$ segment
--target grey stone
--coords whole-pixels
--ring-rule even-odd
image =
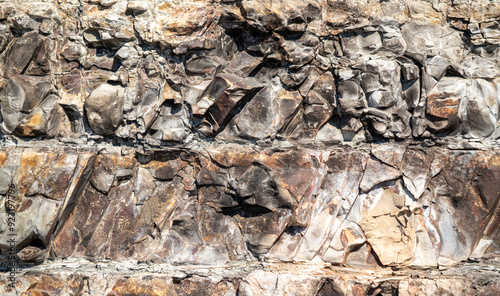
[[[12,133],[20,125],[26,125],[26,123],[31,126],[39,124],[45,125],[51,117],[49,113],[43,118],[41,117],[40,108],[36,111],[35,110],[44,100],[50,93],[55,91],[53,85],[45,78],[26,76],[15,76],[9,80],[7,84],[2,90],[0,94],[1,113],[3,118],[2,127],[4,133]],[[53,105],[48,109],[53,109],[58,98],[52,95],[51,98],[45,105]],[[21,123],[25,119],[31,123],[26,122],[23,124]],[[26,135],[32,135],[28,130]],[[18,132],[19,134],[24,135],[24,132]],[[29,114],[33,111],[36,113]],[[41,131],[42,135],[45,132]],[[45,110],[48,111],[46,107]]]
[[[292,64],[301,66],[306,64],[310,62],[314,59],[315,53],[313,48],[306,46],[296,42],[284,41],[282,45],[287,57],[287,61]]]
[[[347,34],[341,37],[342,43],[342,50],[348,57],[352,58],[356,58],[362,55],[364,55],[377,52],[382,45],[382,40],[380,32],[370,32],[366,33],[357,34],[353,33]]]
[[[482,79],[470,81],[471,85],[468,89],[468,97],[469,97],[465,111],[467,115],[467,136],[474,138],[481,138],[486,137],[493,133],[497,126],[498,120],[499,104],[495,97],[498,97],[498,91],[492,83]]]
[[[295,87],[303,83],[308,76],[311,70],[311,68],[308,64],[299,68],[298,69],[294,67],[294,68],[290,67],[287,71],[282,71],[280,75],[281,82],[288,87]]]
[[[402,26],[401,31],[404,39],[407,45],[407,54],[417,59],[418,61],[423,62],[427,56],[435,56],[440,55],[453,62],[457,62],[463,59],[465,55],[465,49],[462,40],[462,33],[453,29],[448,26],[433,25],[425,24],[419,24],[415,22],[409,22]]]
[[[99,169],[93,174],[90,180],[91,184],[99,191],[105,194],[108,194],[115,181],[115,174],[111,172],[105,170]]]
[[[252,73],[262,62],[262,58],[256,57],[251,55],[246,52],[241,52],[236,54],[230,64],[225,69],[232,72],[241,77],[246,77]]]
[[[188,133],[188,124],[186,118],[185,110],[179,105],[174,104],[173,106],[162,106],[160,113],[156,120],[155,120],[151,126],[151,131],[157,131],[151,136],[155,139],[161,141],[166,141],[181,142],[187,137]]]
[[[194,57],[187,61],[186,64],[186,71],[190,73],[197,74],[208,74],[213,73],[220,64],[213,57],[200,56],[198,57]]]
[[[354,109],[363,108],[367,107],[367,105],[363,90],[359,85],[359,84],[352,80],[347,80],[339,83],[338,90],[337,89],[338,97],[338,101],[339,107],[341,107],[343,111],[349,113]]]
[[[362,180],[360,184],[360,189],[366,192],[370,190],[376,185],[389,180],[393,180],[398,178],[401,174],[398,169],[387,165],[375,159],[369,159],[366,166],[364,175]]]
[[[287,121],[301,103],[302,99],[299,94],[292,93],[283,89],[278,78],[274,78],[269,85],[265,87],[256,94],[249,103],[247,103],[240,113],[233,118],[220,137],[227,137],[232,135],[236,135],[242,138],[251,139],[263,139],[276,134]],[[276,112],[271,111],[276,109]]]
[[[105,83],[101,85],[93,91],[85,103],[85,113],[90,126],[95,133],[101,135],[108,135],[112,134],[122,122],[123,110],[124,92],[122,87]]]

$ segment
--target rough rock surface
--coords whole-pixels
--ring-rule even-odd
[[[20,264],[27,270],[19,282],[20,288],[36,291],[39,284],[65,295],[60,289],[87,286],[82,278],[93,272],[88,262],[116,263],[123,268],[170,268],[167,272],[146,277],[161,286],[154,288],[179,290],[178,281],[168,276],[174,266],[213,266],[232,281],[205,279],[213,288],[206,283],[180,281],[182,285],[203,285],[207,294],[220,285],[244,295],[274,295],[285,292],[300,295],[298,288],[286,285],[280,288],[264,281],[292,281],[295,276],[302,279],[312,295],[321,286],[335,278],[332,289],[341,289],[343,294],[360,295],[377,285],[373,274],[384,274],[391,267],[397,270],[445,270],[467,262],[483,262],[467,266],[473,271],[483,269],[498,273],[498,255],[500,248],[498,237],[500,187],[497,181],[500,176],[500,150],[453,150],[399,144],[388,146],[392,155],[376,158],[386,144],[373,144],[371,148],[285,149],[267,148],[259,150],[238,145],[205,146],[203,150],[156,150],[140,153],[133,150],[110,147],[104,151],[52,148],[5,148],[1,155],[2,189],[13,184],[17,219],[14,227]],[[463,286],[445,284],[459,274],[450,273],[446,277],[424,274],[425,281],[434,281],[437,289],[455,289],[460,292],[486,288],[467,274],[461,276]],[[134,291],[146,285],[141,278],[93,279],[107,282],[89,293],[96,295],[110,287]],[[51,262],[88,265],[66,279],[66,271],[56,276],[42,268]],[[413,280],[401,274],[386,285],[413,296]],[[350,276],[343,277],[331,271],[340,266],[347,268],[349,274],[363,273],[363,280],[351,282]],[[8,250],[11,236],[5,227],[0,238],[0,248]],[[301,266],[315,266],[321,277],[300,273]],[[0,213],[6,221],[8,212]]]
[[[500,2],[496,0],[457,1],[393,0],[189,0],[185,1],[69,0],[0,0],[0,217],[0,290],[2,295],[476,295],[500,295],[500,27]],[[9,272],[12,265],[18,266],[13,282]]]
[[[346,2],[329,0],[285,1],[165,1],[88,0],[82,2],[30,1],[0,2],[0,79],[1,131],[3,135],[91,144],[102,140],[131,145],[148,145],[157,146],[186,143],[196,139],[251,142],[256,140],[310,143],[369,142],[394,139],[409,140],[442,137],[497,140],[500,136],[498,125],[499,92],[498,1],[386,1],[359,0]]]

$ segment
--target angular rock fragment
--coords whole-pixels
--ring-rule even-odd
[[[17,74],[24,74],[24,72],[27,68],[29,64],[35,56],[39,48],[43,47],[44,38],[40,35],[35,32],[31,32],[26,34],[25,34],[20,38],[15,39],[11,46],[8,49],[7,55],[5,58],[5,64],[3,69],[4,77],[9,78]]]
[[[320,142],[331,143],[335,143],[342,142],[344,139],[341,131],[338,124],[336,124],[333,122],[328,122],[319,129],[316,135],[315,140]]]
[[[303,102],[302,109],[297,112],[286,128],[283,134],[285,136],[297,140],[313,139],[317,134],[321,127],[331,118],[333,111],[331,106],[327,100],[320,94],[314,90],[311,90]]]
[[[303,66],[299,66],[291,67],[286,71],[282,71],[280,77],[282,83],[288,87],[296,87],[303,83],[306,79],[310,73],[311,69],[311,65],[307,65]]]
[[[414,224],[414,215],[409,211],[401,207],[405,204],[400,201],[405,198],[395,193],[388,189],[383,191],[379,200],[372,208],[363,210],[363,219],[360,224],[363,230],[367,240],[373,248],[382,264],[387,265],[397,265],[408,264],[414,254],[415,235]]]
[[[152,134],[150,138],[151,139],[161,142],[162,141],[168,141],[181,142],[187,137],[188,133],[188,126],[186,118],[187,116],[185,111],[180,104],[169,104],[167,105],[163,105],[160,110],[159,115],[156,119],[152,124],[150,128]],[[154,145],[160,146],[159,144]]]
[[[406,146],[402,145],[392,144],[394,145],[377,145],[372,147],[371,151],[372,155],[381,161],[395,168],[400,168],[403,160],[404,155],[406,151]]]
[[[225,69],[226,70],[232,72],[237,75],[241,77],[246,77],[252,73],[262,62],[262,58],[256,57],[251,55],[246,52],[241,52],[236,54],[231,62]]]
[[[419,81],[420,74],[420,70],[417,66],[412,63],[403,63],[401,66],[401,71],[403,79],[402,80],[402,97],[405,101],[408,108],[412,109],[416,108],[419,102],[420,98],[420,79]]]
[[[360,189],[367,192],[371,189],[376,185],[386,181],[391,180],[398,178],[401,174],[398,170],[392,167],[382,163],[377,160],[371,159],[367,162],[363,178],[360,184]]]
[[[176,47],[189,38],[192,33],[198,30],[205,28],[205,26],[209,26],[216,17],[217,13],[211,4],[207,5],[207,3],[183,2],[182,4],[172,5],[166,3],[158,5],[153,28],[155,34],[149,34],[145,32],[145,36],[149,42],[157,42],[165,46],[172,47]],[[204,33],[208,34],[214,30],[216,26],[214,26]]]
[[[250,246],[251,251],[257,254],[265,254],[279,237],[288,223],[291,217],[290,210],[284,209],[279,209],[274,213],[267,213],[257,217],[251,217],[243,219],[238,223],[241,225],[242,233]]]
[[[212,58],[211,58],[203,56],[199,57],[195,57],[186,62],[186,70],[191,73],[194,74],[202,74],[213,73],[218,66],[220,65],[217,61]]]
[[[214,79],[213,85],[205,96],[208,96],[211,105],[206,111],[206,116],[204,120],[200,125],[200,131],[207,135],[216,133],[225,127],[235,109],[247,98],[251,97],[264,86],[253,78],[248,78],[242,79],[235,75],[224,73]]]
[[[427,186],[427,182],[429,181],[429,168],[431,164],[432,159],[432,155],[428,155],[423,151],[415,149],[407,149],[404,156],[403,161],[401,165],[401,171],[403,175],[403,179],[406,187],[411,193],[415,199],[418,199],[424,192]]]
[[[257,166],[252,166],[238,179],[237,192],[242,199],[243,204],[253,205],[265,208],[269,210],[274,211],[279,208],[292,208],[296,202],[290,195],[285,193],[283,188],[279,189],[280,185],[276,184],[271,175],[263,169]]]
[[[360,76],[360,84],[367,96],[368,107],[386,108],[392,106],[401,100],[401,87],[399,79],[400,79],[400,67],[396,62],[380,60],[370,61],[362,66],[363,72]]]
[[[254,96],[251,101],[246,104],[240,113],[233,118],[221,135],[221,137],[236,135],[242,138],[251,139],[263,139],[274,135],[285,125],[301,102],[302,100],[299,94],[287,91],[283,89],[278,78],[272,79],[272,84],[265,87]]]
[[[130,1],[127,6],[127,10],[137,13],[141,13],[147,11],[148,9],[148,4],[147,2],[139,1]]]
[[[63,118],[65,118],[65,114],[61,107],[57,103],[59,99],[56,95],[49,95],[44,100],[44,101],[27,116],[22,120],[14,131],[14,133],[23,136],[31,136],[46,135],[47,137],[56,136],[58,133],[58,129],[62,122]]]
[[[292,42],[284,41],[282,45],[286,53],[287,61],[294,65],[302,66],[309,63],[314,59],[315,54],[313,48],[306,46],[296,42]]]

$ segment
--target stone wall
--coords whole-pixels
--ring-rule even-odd
[[[461,1],[375,0],[336,1],[324,0],[153,1],[94,0],[0,1],[0,201],[3,206],[0,215],[0,290],[7,295],[184,295],[475,295],[500,294],[500,126],[500,2],[496,0]],[[9,277],[9,265],[18,265],[14,281]]]

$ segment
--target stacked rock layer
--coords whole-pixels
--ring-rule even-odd
[[[500,120],[500,2],[493,0],[465,1],[376,0],[336,1],[331,0],[145,1],[99,0],[35,1],[0,1],[0,247],[3,266],[0,281],[1,293],[34,295],[222,295],[492,295],[500,293]],[[13,262],[19,267],[13,282],[8,272]]]

